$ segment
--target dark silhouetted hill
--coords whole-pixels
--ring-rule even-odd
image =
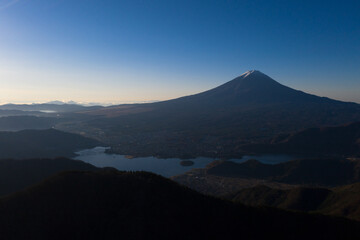
[[[4,195],[18,191],[30,186],[36,183],[38,183],[51,176],[55,174],[63,171],[76,170],[90,171],[91,170],[97,170],[99,169],[87,163],[80,161],[63,158],[58,158],[54,159],[28,159],[22,160],[4,159],[0,160],[0,195]]]
[[[303,211],[313,211],[317,209],[325,200],[332,192],[328,189],[324,188],[308,188],[302,187],[285,190],[272,188],[265,186],[259,186],[251,188],[244,189],[228,197],[234,200],[248,205],[257,206],[269,206],[287,209]]]
[[[30,116],[26,116],[22,115],[24,116],[13,116],[1,117],[0,120],[0,131],[18,131],[28,129],[36,129],[38,130],[43,129],[47,129],[52,128],[55,124],[59,122],[59,119],[54,117],[44,117]]]
[[[359,239],[360,230],[358,222],[337,218],[288,212],[269,208],[257,208],[240,205],[202,195],[162,177],[147,172],[133,172],[101,171],[99,172],[69,172],[60,174],[51,178],[40,184],[21,192],[0,199],[0,236],[5,239],[160,239],[295,239]]]
[[[355,183],[357,184],[348,185],[330,189],[320,188],[295,188],[287,190],[276,189],[265,186],[259,186],[252,188],[244,189],[234,194],[227,196],[229,198],[235,201],[254,206],[271,206],[286,209],[315,212],[332,215],[346,217],[360,221],[360,183]]]
[[[263,164],[255,160],[250,160],[244,163],[236,163],[229,161],[218,161],[211,164],[207,167],[206,174],[228,177],[265,179],[272,181],[293,184],[321,185],[324,186],[334,186],[354,183],[360,181],[360,161],[358,160],[353,161],[337,159],[306,159],[304,160],[296,160],[273,165]]]
[[[312,128],[292,134],[280,136],[273,139],[272,143],[268,144],[253,144],[243,148],[247,150],[258,153],[277,153],[300,154],[325,155],[360,155],[360,122],[356,122],[348,125],[336,127],[318,128]]]
[[[319,206],[318,211],[324,214],[339,216],[345,216],[351,219],[354,219],[360,221],[360,184],[356,183],[351,185],[343,186],[332,189],[332,194],[328,196],[324,202]]]
[[[53,129],[46,130],[24,130],[16,132],[0,132],[0,158],[15,158],[19,159],[26,158],[45,158],[74,156],[74,152],[79,150],[96,147],[101,145],[98,141],[75,134],[60,131]]]

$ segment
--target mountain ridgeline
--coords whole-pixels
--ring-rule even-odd
[[[237,106],[237,108],[249,108],[258,106],[261,107],[268,105],[281,104],[288,104],[286,103],[296,104],[319,103],[324,104],[330,103],[337,104],[341,102],[327,98],[319,97],[296,90],[283,85],[277,82],[268,76],[259,71],[253,70],[247,72],[240,76],[220,86],[210,90],[197,94],[154,104],[184,104],[188,103],[210,108],[217,107]]]
[[[32,111],[38,112],[42,111],[59,112],[72,112],[88,110],[94,110],[102,107],[98,106],[94,106],[88,107],[73,103],[69,104],[61,102],[55,102],[57,101],[48,103],[32,104],[8,104],[0,105],[0,110],[14,110],[26,112],[34,112]]]
[[[253,206],[267,206],[300,211],[315,212],[319,213],[345,217],[360,221],[360,183],[353,184],[329,189],[323,188],[318,188],[298,187],[285,190],[272,188],[265,186],[258,186],[251,188],[243,189],[226,197],[234,201]]]
[[[285,190],[301,186],[313,188],[320,187],[327,188],[358,183],[360,182],[360,159],[316,159],[310,159],[296,160],[272,165],[268,164],[264,164],[255,160],[250,160],[243,163],[237,163],[230,161],[215,161],[210,164],[204,169],[194,169],[188,172],[172,177],[174,181],[187,186],[195,190],[208,195],[219,196],[230,195],[240,191],[245,188],[250,188],[262,185],[272,188]],[[262,201],[260,195],[258,201]]]
[[[0,198],[0,236],[5,239],[155,239],[232,239],[236,236],[240,239],[262,239],[266,238],[283,239],[356,239],[360,237],[359,223],[354,221],[317,215],[309,215],[268,208],[259,208],[249,207],[202,195],[162,177],[147,172],[120,172],[113,170],[87,172],[86,171],[66,172],[54,176],[39,184],[20,192]]]
[[[216,161],[208,165],[206,169],[207,174],[227,177],[264,179],[272,181],[281,182],[291,184],[302,184],[319,186],[335,186],[360,182],[360,160],[332,159],[305,159],[303,160],[295,160],[283,163],[272,165],[261,163],[255,160],[250,160],[241,164],[228,161]]]
[[[81,135],[59,131],[54,129],[47,129],[45,130],[24,130],[16,132],[0,132],[0,159],[9,158],[21,159],[26,158],[43,158],[66,157],[71,157],[75,156],[74,152],[81,150],[103,145],[96,140],[81,136]]]
[[[44,158],[34,158],[30,159],[23,159],[19,160],[9,159],[0,159],[0,196],[1,196],[16,192],[24,189],[40,182],[51,176],[60,172],[73,170],[84,171],[96,171],[101,169],[94,167],[94,166],[84,162],[65,158],[56,158],[52,159]]]
[[[84,122],[75,128],[67,127],[67,131],[82,131],[113,146],[115,152],[138,156],[185,157],[207,156],[228,158],[240,156],[246,151],[241,147],[250,143],[268,140],[281,133],[289,133],[312,127],[318,127],[340,125],[360,120],[360,105],[353,103],[338,101],[305,93],[285,86],[277,82],[268,76],[258,71],[250,71],[216,88],[197,94],[166,101],[153,103],[113,106],[82,113],[98,117]],[[101,135],[93,134],[100,131]]]
[[[20,115],[18,116],[5,116],[0,118],[0,131],[17,131],[29,129],[35,130],[36,128],[37,130],[44,129],[49,129],[56,125],[59,121],[59,119],[54,117],[42,117],[26,115]]]
[[[337,155],[352,156],[360,156],[360,122],[355,122],[355,123],[334,127],[312,128],[290,134],[284,134],[277,136],[271,140],[271,142],[263,144],[251,144],[242,148],[250,152],[273,154],[279,153],[284,154],[299,154],[315,156]]]

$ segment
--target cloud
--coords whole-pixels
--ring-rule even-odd
[[[0,11],[5,9],[19,2],[21,0],[8,0],[2,1],[0,0]]]

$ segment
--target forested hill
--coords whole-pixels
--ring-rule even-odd
[[[102,145],[98,141],[76,134],[68,133],[52,129],[45,130],[24,130],[16,132],[0,132],[0,159],[9,158],[15,158],[19,159],[28,158],[42,158],[65,157],[74,156],[74,152],[79,150],[96,147]]]
[[[207,174],[227,177],[265,179],[271,181],[293,184],[302,184],[320,186],[336,186],[358,182],[360,181],[360,160],[334,159],[302,159],[271,165],[261,163],[255,160],[250,160],[243,163],[236,163],[229,161],[219,161],[211,163],[206,169]]]
[[[51,176],[60,172],[72,170],[93,171],[99,170],[99,169],[87,163],[81,161],[68,159],[64,158],[58,158],[50,159],[44,158],[38,159],[35,158],[31,159],[16,160],[12,159],[0,159],[0,196],[8,194],[19,191],[32,185],[38,183]]]
[[[228,195],[227,198],[252,206],[270,206],[279,208],[314,212],[338,216],[346,217],[360,221],[360,183],[354,183],[356,184],[347,185],[329,189],[322,188],[297,187],[290,189],[277,189],[264,186],[258,186],[256,187],[243,189],[233,194]]]
[[[360,223],[317,215],[294,213],[273,209],[248,207],[202,195],[162,177],[150,173],[140,172],[129,173],[109,170],[97,172],[70,172],[62,173],[26,190],[0,199],[0,233],[2,238],[7,239],[144,239],[231,239],[235,237],[241,239],[263,239],[267,238],[276,239],[360,239]]]
[[[270,143],[264,144],[252,144],[242,148],[250,152],[263,153],[271,153],[306,154],[314,156],[321,155],[331,155],[360,156],[360,122],[356,122],[350,124],[333,127],[311,128],[291,134],[285,134],[275,137]]]

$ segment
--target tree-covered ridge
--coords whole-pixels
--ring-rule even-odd
[[[243,189],[236,193],[226,196],[231,200],[253,206],[269,206],[278,208],[321,213],[331,215],[346,217],[360,221],[360,183],[354,183],[356,184],[347,185],[339,187],[327,189],[328,188],[320,188],[298,187],[291,189],[283,190],[285,189],[277,189],[264,186],[259,186],[252,188]]]
[[[97,140],[92,139],[81,136],[81,135],[64,132],[53,129],[48,129],[46,130],[24,130],[16,132],[0,132],[0,159],[9,158],[15,158],[19,159],[28,158],[43,158],[66,157],[70,157],[74,156],[74,152],[84,149],[91,148],[101,145]]]
[[[200,194],[157,175],[144,172],[121,172],[112,170],[94,172],[80,171],[64,172],[26,190],[0,199],[0,233],[3,238],[11,239],[126,239],[231,239],[235,236],[240,239],[262,239],[266,238],[287,239],[356,239],[360,237],[359,223],[337,218],[288,212],[269,208],[260,208],[248,207],[217,199]]]
[[[35,159],[16,160],[12,159],[4,159],[0,160],[0,196],[16,192],[35,184],[40,182],[49,177],[60,172],[65,171],[73,170],[94,171],[99,169],[90,164],[80,161],[63,158],[47,159]]]
[[[336,159],[302,159],[271,165],[261,163],[255,160],[250,160],[244,163],[237,163],[229,161],[217,161],[210,164],[206,169],[206,174],[227,177],[264,179],[266,180],[291,184],[302,184],[319,186],[335,186],[354,183],[360,181],[360,160]]]

